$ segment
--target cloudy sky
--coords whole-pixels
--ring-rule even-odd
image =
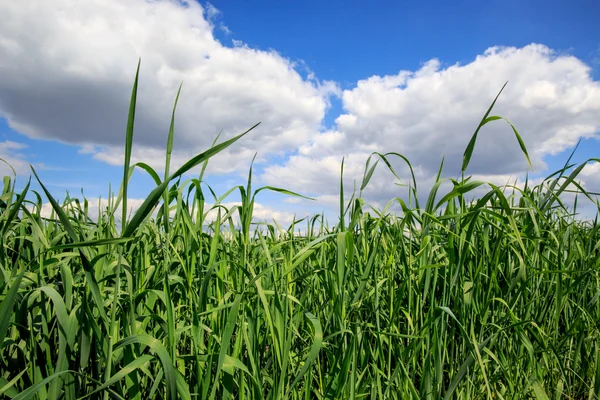
[[[184,82],[177,111],[173,163],[179,165],[210,146],[217,134],[228,139],[261,121],[261,125],[210,163],[207,182],[219,195],[243,182],[255,153],[254,185],[276,185],[314,197],[316,201],[298,201],[270,193],[258,198],[260,216],[288,223],[293,216],[324,211],[333,215],[338,201],[340,165],[343,157],[346,189],[360,183],[367,157],[373,152],[400,152],[411,161],[424,196],[445,156],[444,177],[457,177],[465,148],[477,124],[504,83],[509,81],[493,112],[510,120],[522,135],[534,166],[530,176],[538,179],[558,169],[581,139],[576,161],[600,156],[600,37],[597,25],[600,5],[596,0],[571,2],[522,0],[441,2],[343,1],[284,1],[106,0],[0,0],[0,156],[16,169],[20,188],[28,180],[31,163],[56,197],[84,192],[87,198],[107,197],[110,182],[115,192],[120,184],[128,103],[138,58],[141,62],[133,158],[162,170],[170,116],[180,82]],[[523,176],[529,169],[508,124],[500,122],[488,125],[482,132],[467,173],[500,184]],[[405,193],[385,169],[379,169],[364,195],[377,207]],[[152,180],[141,172],[134,175],[129,196],[141,200],[152,188]],[[600,190],[597,164],[588,166],[581,177],[589,190]],[[402,179],[408,181],[408,168],[400,162],[395,164]],[[0,175],[10,174],[9,168],[0,162]]]

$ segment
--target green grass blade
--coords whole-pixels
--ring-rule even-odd
[[[45,378],[41,381],[31,386],[14,397],[13,400],[29,400],[33,398],[42,389],[49,383],[58,378],[64,375],[71,373],[75,373],[75,371],[65,370],[64,371],[60,371],[53,374]]]
[[[255,124],[252,128],[237,136],[211,148],[208,150],[194,157],[187,162],[165,181],[151,192],[134,215],[127,226],[127,229],[123,232],[122,237],[128,237],[132,236],[136,229],[151,212],[158,202],[164,191],[168,186],[171,181],[179,177],[194,167],[233,144],[234,143],[253,129],[259,124]]]
[[[235,299],[229,312],[220,348],[215,377],[215,381],[211,389],[210,399],[214,400],[219,383],[220,373],[224,365],[226,356],[229,350],[230,343],[236,324],[240,303],[242,299],[242,295],[238,294]]]
[[[54,246],[49,249],[51,250],[57,250],[75,248],[79,248],[101,246],[123,244],[128,242],[132,240],[131,238],[112,238],[108,239],[100,239],[82,242],[77,242],[61,245]]]
[[[463,155],[463,162],[461,170],[464,172],[467,168],[473,153],[478,134],[481,128],[486,124],[491,121],[499,119],[501,117],[494,117],[488,118],[488,117],[500,95],[508,83],[507,81],[501,89],[488,109],[478,126],[471,138]]]
[[[173,361],[165,347],[156,339],[146,334],[137,334],[123,339],[115,344],[115,350],[135,343],[138,343],[146,346],[157,355],[161,363],[165,377],[166,391],[167,399],[177,399],[177,382],[176,371],[173,365]]]
[[[314,336],[312,345],[308,355],[302,367],[295,377],[288,389],[285,398],[289,398],[291,391],[296,385],[304,376],[309,370],[317,358],[322,347],[323,343],[323,331],[319,319],[310,312],[305,312],[306,315],[310,321],[313,326],[314,330]]]
[[[122,232],[125,231],[127,223],[127,203],[128,189],[129,173],[131,158],[135,117],[139,72],[141,60],[138,60],[138,63],[131,96],[129,110],[126,132],[123,172],[122,193],[122,218],[121,222]]]
[[[7,333],[13,313],[15,303],[16,303],[18,291],[20,287],[21,281],[26,271],[22,271],[12,282],[10,286],[6,285],[9,288],[7,292],[4,296],[4,298],[0,306],[0,350],[4,347],[3,343]]]
[[[143,366],[155,357],[151,355],[142,355],[131,362],[122,368],[116,373],[112,375],[110,379],[90,393],[80,399],[82,400],[91,396],[108,388],[112,385]]]
[[[22,192],[18,197],[15,203],[12,204],[10,212],[6,214],[8,216],[2,222],[0,233],[0,238],[2,238],[12,222],[19,211],[27,194],[28,190],[30,186],[30,180],[29,180]]]
[[[160,178],[154,169],[147,164],[142,162],[138,162],[131,167],[133,168],[138,167],[146,171],[154,181],[158,187],[162,182]]]

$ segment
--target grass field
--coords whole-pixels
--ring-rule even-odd
[[[173,173],[169,168],[174,127],[171,123],[163,178],[145,164],[130,165],[137,86],[136,76],[126,134],[123,186],[100,216],[90,215],[88,202],[69,198],[58,204],[44,187],[38,195],[27,187],[16,194],[14,179],[5,178],[0,205],[0,395],[14,399],[121,399],[358,399],[483,398],[592,399],[600,396],[599,324],[600,320],[599,221],[578,219],[560,200],[577,189],[579,202],[596,199],[577,185],[577,176],[585,164],[567,166],[538,185],[502,189],[461,177],[449,192],[438,193],[440,178],[421,205],[414,185],[409,199],[393,199],[403,210],[402,216],[368,210],[360,196],[340,200],[341,218],[329,224],[319,215],[284,228],[272,223],[257,230],[252,217],[255,195],[262,189],[297,195],[278,188],[252,189],[250,173],[247,186],[234,188],[241,196],[241,205],[228,209],[221,207],[199,177],[185,181],[178,179],[190,169],[205,166],[209,157],[242,139],[244,134],[211,147]],[[127,219],[127,183],[135,167],[152,175],[157,185],[134,215]],[[362,187],[367,186],[375,167],[385,169],[396,154],[374,155],[367,164]],[[475,149],[477,131],[464,154],[464,172]],[[49,219],[41,215],[42,203],[51,201],[54,212]],[[499,118],[490,116],[492,105],[477,129]],[[525,158],[529,158],[517,130],[513,130]],[[471,201],[474,189],[485,189],[483,196]],[[216,218],[207,219],[207,214],[216,207]]]

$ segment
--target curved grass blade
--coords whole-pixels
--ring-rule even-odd
[[[270,186],[265,186],[256,190],[252,198],[252,202],[258,193],[264,190],[267,190],[284,194],[292,196],[297,197],[303,198],[309,200],[315,200],[314,198],[308,197],[295,192],[291,191],[281,188]]]
[[[151,177],[153,179],[157,186],[159,186],[162,182],[160,178],[154,169],[147,164],[142,162],[138,162],[131,167],[137,167],[141,168],[147,172]]]
[[[167,395],[167,399],[178,399],[177,395],[186,400],[191,398],[190,394],[183,389],[178,394],[177,378],[177,374],[168,351],[158,340],[146,334],[139,334],[130,336],[116,343],[115,350],[131,344],[138,343],[149,347],[158,357],[163,368],[166,382]]]
[[[447,194],[436,204],[435,208],[429,211],[431,213],[438,209],[442,205],[448,202],[457,196],[461,196],[486,183],[479,181],[469,181],[471,182],[461,183],[454,187],[452,191]]]
[[[198,165],[214,155],[220,152],[234,143],[253,129],[260,124],[258,123],[243,133],[217,145],[189,160],[165,181],[151,192],[137,211],[127,225],[127,229],[123,232],[122,237],[127,237],[132,236],[135,231],[143,221],[152,211],[170,182],[179,177],[194,167]]]
[[[80,398],[82,400],[91,396],[106,389],[115,383],[124,378],[131,373],[140,368],[155,357],[151,355],[146,354],[141,356],[140,356],[119,370],[118,372],[111,376],[109,380],[99,387],[92,392]]]
[[[313,343],[310,350],[308,355],[301,369],[295,377],[292,383],[289,387],[287,392],[284,398],[289,398],[291,391],[295,386],[303,377],[308,371],[311,367],[313,363],[316,359],[322,347],[323,341],[323,331],[319,319],[310,312],[305,312],[306,315],[309,319],[313,326],[314,330],[314,334]]]
[[[474,133],[471,138],[463,155],[463,162],[461,170],[464,172],[466,170],[473,153],[477,137],[480,130],[484,125],[491,121],[499,119],[500,117],[488,117],[500,95],[508,83],[508,80],[503,86],[488,109]]]
[[[0,161],[7,165],[11,170],[13,174],[13,176],[17,177],[16,176],[16,172],[10,163],[8,163],[5,159],[1,158],[0,157]]]

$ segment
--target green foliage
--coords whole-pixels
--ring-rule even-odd
[[[301,195],[273,186],[252,190],[250,173],[246,187],[239,186],[242,204],[228,210],[201,178],[209,158],[239,140],[247,132],[212,147],[169,174],[175,109],[168,134],[164,179],[143,162],[130,166],[137,83],[137,72],[126,135],[124,177],[120,194],[97,218],[88,214],[87,202],[68,198],[60,205],[40,183],[54,210],[50,218],[41,217],[42,197],[27,187],[19,194],[10,179],[5,179],[0,206],[0,395],[13,399],[148,398],[278,399],[561,398],[598,398],[600,391],[599,329],[600,313],[600,226],[597,221],[577,220],[561,198],[574,190],[593,200],[575,180],[584,166],[567,165],[537,187],[501,188],[463,177],[442,195],[442,167],[424,208],[420,208],[414,175],[409,178],[409,204],[400,198],[393,200],[403,208],[401,217],[384,210],[369,213],[361,197],[344,201],[340,180],[340,221],[329,229],[321,215],[295,222],[285,229],[276,224],[253,225],[254,198],[262,189],[293,196]],[[127,184],[136,166],[149,173],[157,185],[142,205],[126,222]],[[379,160],[367,163],[361,190],[368,184],[380,160],[397,177],[389,157],[398,157],[412,169],[408,158],[397,153],[373,153]],[[462,171],[466,170],[480,127],[501,117],[489,117],[491,106],[466,148]],[[201,164],[201,177],[181,183],[179,178]],[[524,156],[529,160],[523,141],[511,125]],[[120,222],[113,218],[120,204],[125,207]],[[467,196],[487,188],[474,202]],[[216,198],[209,209],[206,195]]]

